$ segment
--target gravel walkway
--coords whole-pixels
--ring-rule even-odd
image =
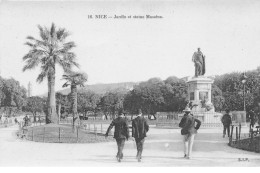
[[[115,166],[165,166],[216,166],[260,166],[260,154],[236,149],[227,146],[228,138],[223,139],[221,136],[221,129],[201,129],[195,140],[193,158],[190,160],[183,159],[182,144],[181,137],[179,129],[159,129],[151,128],[145,143],[142,162],[138,163],[135,158],[136,152],[134,141],[130,140],[126,142],[124,153],[124,158],[122,162],[118,163],[115,158],[116,150],[116,142],[81,144],[48,143],[40,143],[17,139],[15,133],[18,127],[16,126],[5,128],[0,128],[0,150],[1,154],[0,161],[0,166],[61,166],[65,167],[70,166],[110,166],[108,167]],[[250,161],[239,161],[239,158],[246,158]]]

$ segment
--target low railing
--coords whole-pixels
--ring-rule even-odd
[[[14,121],[11,119],[6,119],[4,120],[0,120],[0,128],[7,127],[14,125]]]
[[[245,150],[256,152],[260,153],[260,135],[259,126],[255,129],[257,130],[251,129],[249,130],[251,131],[243,132],[241,130],[241,124],[237,125],[232,125],[231,128],[231,133],[229,139],[229,146],[240,149]]]
[[[72,126],[68,126],[64,125],[64,126],[57,127],[53,127],[49,126],[49,127],[44,126],[30,127],[26,127],[21,129],[21,138],[23,138],[31,141],[49,143],[85,143],[104,142],[113,140],[112,135],[112,131],[107,139],[104,135],[105,131],[105,130],[100,129],[94,126],[89,125],[86,127],[75,126],[73,130]]]

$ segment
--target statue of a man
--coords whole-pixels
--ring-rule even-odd
[[[201,51],[200,52],[200,48],[199,47],[197,52],[194,52],[193,56],[192,57],[192,61],[194,62],[195,66],[195,76],[197,77],[205,74],[205,57]]]

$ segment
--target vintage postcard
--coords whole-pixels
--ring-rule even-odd
[[[0,167],[7,167],[217,167],[258,167],[260,163],[260,24],[260,1],[254,0],[206,0],[136,1],[132,0],[116,1],[91,0],[79,1],[40,1],[17,1],[1,0],[0,6]]]

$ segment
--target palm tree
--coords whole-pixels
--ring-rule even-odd
[[[46,123],[52,123],[50,122],[57,123],[58,119],[56,113],[55,90],[55,80],[56,64],[60,65],[65,72],[71,71],[72,66],[80,66],[75,62],[76,55],[70,50],[75,47],[75,43],[71,41],[72,42],[65,42],[66,38],[70,35],[64,28],[55,29],[57,28],[53,22],[50,29],[40,26],[38,26],[40,33],[40,39],[37,39],[31,36],[27,37],[28,41],[24,44],[30,47],[30,50],[23,58],[26,64],[23,68],[23,71],[30,70],[40,65],[41,71],[37,79],[37,82],[41,83],[46,77],[48,81],[48,93]]]
[[[63,79],[67,81],[63,86],[64,87],[71,86],[71,94],[70,92],[72,108],[73,120],[72,125],[74,131],[75,121],[78,118],[77,113],[77,86],[83,87],[85,82],[87,81],[87,73],[73,72],[72,71],[68,73],[63,75]]]

